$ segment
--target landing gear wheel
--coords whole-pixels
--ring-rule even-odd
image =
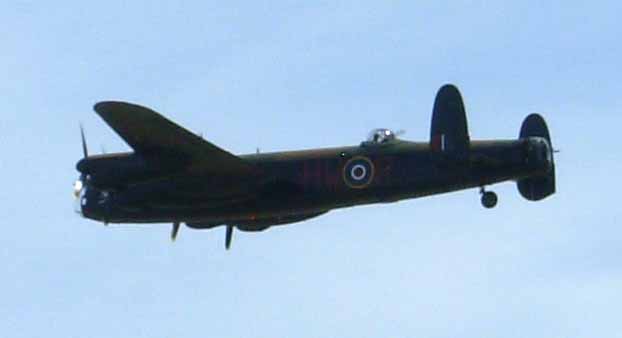
[[[495,193],[491,191],[484,191],[486,192],[482,192],[481,201],[482,205],[486,208],[491,208],[495,207],[498,201],[498,197],[497,197],[496,193]]]

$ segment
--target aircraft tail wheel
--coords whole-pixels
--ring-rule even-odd
[[[486,192],[482,192],[481,201],[482,205],[486,208],[491,208],[495,207],[498,201],[498,199],[497,194],[491,191],[484,191]]]

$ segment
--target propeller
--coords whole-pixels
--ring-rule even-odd
[[[80,124],[80,129],[82,145],[83,154],[84,158],[87,158],[88,156],[88,151],[85,136],[84,130],[82,124]]]
[[[171,241],[173,242],[175,241],[179,231],[180,227],[180,223],[179,222],[175,222],[174,221],[173,226],[171,233]]]
[[[228,251],[229,250],[231,243],[233,231],[233,226],[231,225],[226,225],[226,232],[225,247]]]
[[[79,178],[75,183],[74,181],[73,192],[75,197],[78,199],[80,195],[85,186],[86,182],[86,177],[84,173],[82,173]],[[82,147],[83,157],[86,158],[88,157],[88,151],[84,130],[82,124],[80,124],[80,130]]]

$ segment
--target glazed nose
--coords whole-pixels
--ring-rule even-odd
[[[75,212],[83,216],[83,202],[86,191],[86,187],[83,183],[82,180],[79,179],[74,182],[73,186],[73,190],[74,200],[73,207]]]
[[[77,209],[76,211],[84,217],[97,220],[104,219],[106,217],[109,205],[108,205],[110,196],[109,192],[88,187],[84,187],[81,192],[79,197],[77,200]]]

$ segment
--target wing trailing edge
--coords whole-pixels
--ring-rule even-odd
[[[250,174],[254,169],[251,164],[227,151],[222,149],[169,120],[151,109],[135,104],[116,101],[105,101],[95,104],[94,110],[134,151],[152,162],[177,160],[181,162],[190,169],[205,172],[212,174],[231,175]]]

